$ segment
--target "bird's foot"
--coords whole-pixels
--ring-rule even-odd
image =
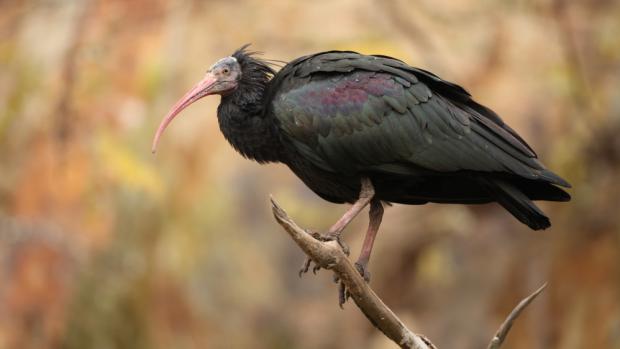
[[[335,276],[334,278],[335,280],[338,284],[338,297],[339,307],[342,309],[347,300],[350,298],[350,294],[344,283]]]
[[[333,241],[337,242],[345,254],[345,255],[349,256],[350,252],[349,248],[340,237],[340,234],[333,234],[329,233],[325,234],[322,234],[316,231],[306,230],[306,232],[316,239],[323,242]],[[314,264],[312,271],[314,275],[315,273],[321,269],[321,266],[317,264],[311,258],[307,257],[298,273],[300,277],[309,271],[313,262]]]
[[[342,308],[344,304],[350,298],[350,294],[344,284],[337,275],[334,275],[334,282],[338,284],[338,292],[339,306]],[[357,270],[367,283],[370,281],[370,273],[367,268],[367,263],[359,262],[359,261],[354,264]]]
[[[306,273],[310,270],[311,265],[314,263],[314,265],[312,268],[313,275],[314,274],[321,269],[321,266],[314,261],[309,257],[306,257],[306,258],[299,271],[298,274],[300,278]]]
[[[341,309],[343,308],[343,306],[350,297],[350,294],[344,283],[342,281],[335,273],[333,276],[333,282],[337,284],[338,286],[338,302]]]
[[[318,238],[317,239],[324,242],[332,241],[336,241],[339,245],[343,251],[346,256],[350,256],[350,250],[347,244],[342,240],[340,236],[341,235],[338,231],[338,233],[329,233],[322,235]]]
[[[371,274],[370,273],[368,270],[367,263],[361,262],[359,261],[354,264],[356,268],[360,274],[364,279],[368,284],[370,281]]]

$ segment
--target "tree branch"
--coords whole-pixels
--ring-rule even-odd
[[[403,323],[382,301],[369,286],[348,259],[336,241],[319,241],[306,231],[298,226],[277,203],[273,198],[271,198],[272,208],[275,219],[285,230],[304,252],[316,263],[323,268],[332,270],[340,279],[346,287],[352,299],[372,324],[402,348],[421,349],[437,349],[428,339],[410,331]]]
[[[501,325],[495,335],[490,342],[487,349],[499,349],[507,336],[515,320],[528,305],[546,288],[547,284],[545,282],[540,288],[524,299],[516,306]]]
[[[371,323],[386,336],[402,348],[411,349],[438,349],[428,338],[410,331],[386,304],[378,297],[348,259],[337,241],[322,241],[315,238],[313,234],[299,227],[278,204],[271,196],[272,211],[276,220],[303,251],[321,268],[332,270],[345,286],[350,296],[358,307]],[[545,284],[517,305],[502,324],[486,349],[499,349],[503,343],[515,320],[521,313],[545,288]]]

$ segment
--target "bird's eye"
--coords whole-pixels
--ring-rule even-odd
[[[229,74],[229,72],[230,72],[228,68],[224,68],[223,71],[224,74]]]

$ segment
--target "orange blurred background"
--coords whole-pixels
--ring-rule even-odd
[[[305,54],[331,49],[347,49],[395,56],[464,86],[482,103],[493,108],[535,148],[543,162],[574,185],[571,203],[540,203],[554,224],[548,231],[533,232],[495,205],[469,207],[456,205],[396,206],[388,209],[371,261],[372,287],[414,331],[425,334],[440,348],[483,348],[515,303],[548,280],[550,286],[520,317],[503,348],[620,348],[620,136],[620,1],[532,1],[434,0],[236,1],[0,0],[0,348],[393,348],[392,344],[373,328],[351,302],[338,309],[336,288],[328,272],[297,278],[304,255],[273,220],[267,198],[271,192],[301,225],[325,230],[346,208],[321,201],[282,165],[261,166],[243,159],[224,140],[216,123],[217,96],[191,106],[167,132],[155,157],[150,152],[150,142],[156,126],[172,104],[217,60],[249,42],[266,57],[287,61]],[[367,217],[361,217],[344,235],[355,254],[360,246]]]

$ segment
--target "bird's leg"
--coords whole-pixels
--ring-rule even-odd
[[[383,205],[380,200],[374,199],[370,202],[369,219],[369,223],[360,254],[355,264],[356,268],[366,282],[370,282],[370,273],[367,268],[374,242],[381,223],[384,211]],[[339,304],[341,308],[348,298],[349,296],[348,291],[342,282],[337,277],[333,280],[339,284],[339,288],[338,292],[339,296]]]
[[[351,206],[335,224],[331,226],[327,233],[327,236],[333,238],[337,238],[346,227],[359,213],[362,209],[368,205],[374,196],[375,193],[374,188],[369,178],[361,178],[361,187],[359,197],[357,201]]]
[[[375,239],[383,217],[384,210],[383,205],[380,200],[372,200],[370,204],[369,219],[369,223],[360,254],[355,264],[357,269],[367,282],[370,280],[370,274],[367,268]]]
[[[331,226],[325,236],[319,238],[322,240],[327,241],[336,240],[342,248],[345,254],[349,255],[349,248],[341,241],[340,236],[342,232],[346,227],[359,213],[362,209],[370,203],[375,194],[374,188],[369,178],[363,177],[361,180],[361,187],[358,200],[351,206],[335,224]],[[308,271],[311,263],[311,259],[307,258],[299,272],[300,276]],[[316,264],[312,271],[315,272],[321,268]]]

